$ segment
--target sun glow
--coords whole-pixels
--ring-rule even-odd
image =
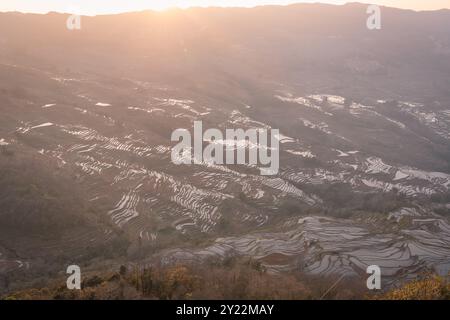
[[[286,5],[294,3],[309,3],[318,2],[334,4],[342,4],[355,1],[337,0],[129,0],[125,1],[121,0],[32,0],[27,1],[7,0],[2,0],[0,3],[0,11],[14,11],[44,13],[51,11],[62,12],[74,12],[87,15],[108,14],[135,11],[140,11],[149,9],[157,11],[164,11],[172,8],[207,7],[211,6],[220,7],[252,7],[260,5]],[[444,8],[450,8],[449,0],[431,0],[427,1],[421,0],[357,0],[361,2],[418,10],[434,10]]]
[[[120,4],[121,7],[128,7],[128,11],[147,9],[158,11],[165,11],[173,9],[184,9],[192,7],[253,7],[261,5],[277,4],[278,5],[286,5],[298,2],[314,2],[308,0],[304,1],[286,0],[153,0],[151,1],[130,1],[126,4]],[[332,0],[331,3],[343,3],[346,1],[336,0]],[[106,7],[113,7],[111,4]],[[119,9],[118,11],[123,11],[123,9]],[[97,9],[101,11],[101,8]]]

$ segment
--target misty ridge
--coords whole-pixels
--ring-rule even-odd
[[[449,11],[414,12],[383,7],[383,28],[375,33],[365,27],[367,5],[351,4],[342,6],[299,4],[285,7],[267,6],[248,9],[236,8],[176,9],[166,12],[143,12],[82,18],[82,29],[73,32],[65,27],[68,15],[53,13],[42,15],[14,13],[3,13],[1,18],[3,56],[60,68],[71,68],[80,72],[94,70],[110,75],[138,74],[150,79],[167,79],[185,87],[200,90],[202,85],[231,85],[232,81],[261,83],[277,80],[298,83],[312,90],[319,86],[334,87],[360,92],[358,85],[372,88],[373,94],[395,87],[392,98],[402,94],[416,94],[423,98],[448,93],[448,47]]]
[[[63,299],[319,299],[350,299],[382,294],[389,298],[400,298],[404,291],[394,291],[412,280],[436,281],[444,289],[431,298],[448,298],[449,289],[439,280],[450,272],[450,10],[420,12],[381,7],[381,30],[368,30],[366,4],[353,3],[345,5],[302,4],[248,8],[192,8],[80,17],[80,30],[67,29],[68,14],[0,13],[0,297]],[[259,163],[208,162],[194,156],[212,137],[197,141],[194,133],[197,125],[225,134],[214,142],[222,155],[234,152],[225,133],[273,131],[277,134],[268,138],[277,148],[275,174],[265,176]],[[172,136],[177,129],[192,134],[181,162],[174,162],[171,155],[178,140]],[[83,291],[65,289],[66,271],[68,265],[81,266]],[[367,267],[380,266],[382,291],[372,292],[366,287]],[[338,278],[347,290],[327,290]],[[249,150],[249,157],[262,150],[259,146]]]

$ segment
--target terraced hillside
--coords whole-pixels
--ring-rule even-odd
[[[53,13],[46,15],[0,14],[0,24],[21,24],[24,29],[0,28],[0,73],[0,286],[8,291],[37,277],[59,275],[71,262],[94,268],[109,260],[113,263],[201,263],[211,258],[223,259],[235,255],[258,259],[271,272],[302,272],[314,275],[343,274],[365,278],[365,267],[374,264],[380,265],[389,285],[431,268],[442,275],[450,272],[450,92],[439,82],[429,88],[431,78],[450,83],[449,52],[422,48],[436,42],[448,46],[450,12],[416,13],[387,9],[388,31],[377,33],[339,23],[339,18],[347,11],[356,16],[347,23],[358,27],[366,8],[360,5],[334,6],[303,5],[274,9],[273,18],[267,22],[267,39],[252,38],[263,27],[246,23],[248,16],[258,21],[266,19],[270,8],[244,9],[196,9],[157,14],[151,12],[83,18],[83,29],[72,33],[64,28],[67,16]],[[174,165],[171,160],[171,133],[178,128],[192,129],[194,121],[202,120],[204,128],[228,129],[272,128],[280,130],[280,170],[276,176],[261,176],[258,165],[218,165],[205,162],[191,165]],[[403,37],[406,30],[394,23],[396,16],[411,24],[421,21],[422,27],[408,44],[425,57],[409,54],[399,63],[397,57],[410,47],[391,47],[392,36]],[[380,73],[369,74],[354,59],[369,59],[359,45],[364,41],[377,46]],[[316,14],[319,7],[332,17],[332,26],[320,25],[310,35],[296,32],[301,25],[315,26],[317,19],[294,23],[299,17]],[[350,52],[341,49],[318,56],[333,35],[342,39]],[[244,32],[237,34],[229,27],[231,14]],[[306,48],[292,40],[295,34],[309,43]],[[428,41],[419,36],[423,29],[434,34]],[[158,42],[159,37],[174,38],[172,43]],[[268,48],[269,43],[280,43],[280,48]],[[113,25],[115,31],[109,36],[104,34]],[[124,37],[129,40],[126,51],[122,44]],[[335,70],[325,63],[334,59]],[[194,31],[190,32],[184,27],[192,24]],[[317,64],[317,73],[308,69]],[[19,37],[29,31],[33,36]],[[291,54],[299,58],[285,60]]]

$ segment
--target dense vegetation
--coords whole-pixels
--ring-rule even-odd
[[[434,275],[430,275],[423,279],[415,280],[407,284],[400,288],[391,291],[381,296],[381,299],[392,300],[450,300],[450,282],[445,278]]]
[[[207,265],[193,267],[184,265],[171,266],[129,267],[121,266],[117,272],[97,272],[88,274],[82,282],[82,290],[66,290],[65,280],[56,281],[52,287],[35,288],[4,295],[1,299],[156,299],[166,300],[171,299],[289,299],[296,300],[313,299],[370,299],[393,300],[450,300],[450,283],[445,278],[434,275],[424,275],[420,279],[406,283],[401,287],[380,294],[371,292],[366,289],[363,282],[352,279],[342,281],[330,291],[329,289],[336,282],[335,278],[322,278],[306,276],[299,274],[283,274],[275,275],[267,273],[260,264],[252,260],[232,259],[220,263],[212,262]]]
[[[82,290],[66,290],[65,279],[55,282],[53,287],[35,288],[5,295],[2,299],[164,299],[308,299],[320,299],[337,279],[332,277],[326,278],[307,277],[300,274],[285,274],[275,275],[267,273],[260,264],[252,260],[231,259],[219,263],[211,261],[207,264],[195,267],[186,265],[141,267],[120,267],[118,272],[97,272],[86,275],[82,283]],[[354,299],[365,296],[366,289],[351,282],[343,281],[337,289],[329,292],[324,298],[331,299]]]

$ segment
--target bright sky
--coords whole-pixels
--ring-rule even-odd
[[[284,5],[297,2],[320,2],[338,4],[342,4],[348,2],[357,2],[358,0],[347,1],[343,0],[1,0],[0,5],[0,11],[11,11],[34,12],[45,13],[49,11],[70,12],[92,15],[96,14],[115,13],[129,11],[135,11],[148,9],[159,10],[163,10],[172,7],[178,7],[185,8],[193,6],[234,6],[251,7],[259,5],[274,4]],[[364,2],[402,8],[418,10],[432,10],[446,8],[450,8],[450,0],[359,0],[359,2]]]

